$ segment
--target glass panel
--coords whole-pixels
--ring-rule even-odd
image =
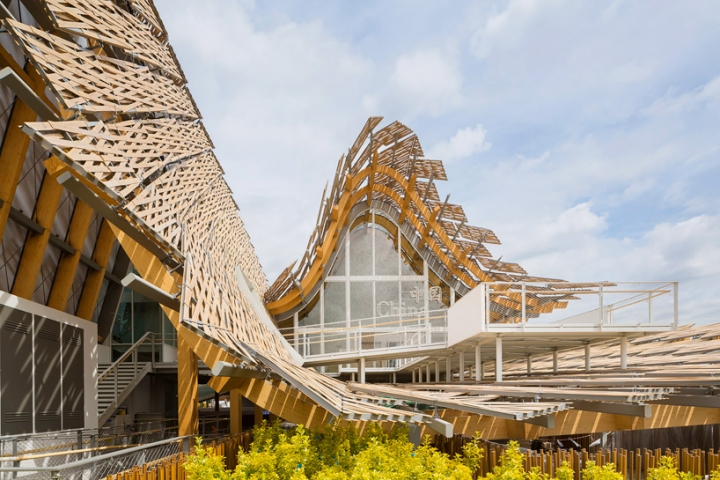
[[[427,316],[425,310],[425,297],[427,293],[424,288],[424,281],[414,281],[412,282],[402,282],[401,302],[402,308],[401,313],[403,319],[409,319],[422,318]]]
[[[373,324],[374,305],[373,304],[373,282],[350,282],[351,304],[351,319],[363,325],[369,325]]]
[[[325,327],[331,327],[346,326],[345,283],[325,283],[324,302],[324,323]]]
[[[112,343],[133,343],[132,336],[132,292],[127,287],[123,291],[121,299],[113,327],[112,336]]]
[[[133,296],[134,302],[134,340],[137,341],[147,332],[161,333],[161,309],[158,303],[151,300],[135,291]]]
[[[345,276],[345,240],[343,239],[338,245],[339,252],[338,253],[334,264],[329,275],[334,276]]]
[[[376,294],[376,301],[375,312],[377,317],[376,321],[378,324],[383,323],[396,323],[399,317],[400,308],[399,301],[399,282],[375,282]]]
[[[400,275],[423,275],[423,261],[419,254],[413,248],[408,240],[402,235],[402,251],[400,269]]]
[[[305,326],[320,325],[320,304],[319,299],[320,295],[319,291],[311,301],[308,307],[309,311],[303,319],[302,315],[302,311],[299,318],[298,326]]]
[[[352,232],[350,238],[350,275],[372,275],[372,230],[366,223]]]
[[[163,331],[163,339],[164,343],[174,346],[176,346],[177,340],[177,336],[174,328],[169,319],[163,311],[162,313],[164,333]]]
[[[395,235],[393,235],[381,226],[375,225],[375,275],[398,275],[398,257],[397,248],[395,241],[397,232],[395,229]]]

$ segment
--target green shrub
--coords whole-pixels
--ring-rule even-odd
[[[574,480],[574,470],[572,469],[567,461],[563,461],[560,467],[557,467],[555,472],[557,480]]]
[[[700,480],[700,476],[694,474],[690,472],[679,472],[677,466],[676,467],[674,457],[662,456],[659,461],[659,467],[648,469],[648,475],[647,480]]]
[[[599,467],[594,461],[588,461],[587,466],[582,471],[582,480],[624,480],[624,476],[619,472],[617,472],[614,463],[607,463]]]
[[[510,441],[506,450],[500,455],[499,463],[485,478],[488,480],[520,480],[525,478],[524,461],[524,456],[520,451],[519,444],[514,441]]]
[[[309,431],[300,426],[286,432],[276,423],[271,426],[265,422],[254,429],[254,439],[248,452],[239,451],[237,467],[233,473],[225,470],[222,457],[204,448],[201,443],[185,465],[188,480],[208,480],[212,478],[227,480],[429,480],[441,479],[458,480],[471,480],[483,456],[479,437],[475,438],[463,447],[463,453],[452,458],[431,446],[429,437],[416,449],[409,440],[409,430],[407,426],[397,424],[388,435],[378,424],[370,423],[361,436],[353,426],[344,426],[338,422],[325,426],[321,432]]]
[[[229,479],[231,475],[225,470],[224,457],[218,454],[212,449],[202,445],[202,440],[199,436],[196,440],[196,446],[194,452],[183,465],[189,478],[197,480]]]

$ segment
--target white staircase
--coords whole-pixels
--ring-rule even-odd
[[[99,425],[103,425],[116,411],[118,407],[128,396],[139,382],[152,370],[150,362],[137,364],[137,372],[135,363],[125,363],[117,366],[117,390],[115,383],[115,371],[111,372],[98,386],[98,411]],[[111,364],[98,364],[98,369],[101,375],[109,369]]]
[[[97,386],[98,398],[98,424],[101,426],[114,415],[121,404],[146,375],[152,371],[154,366],[154,362],[138,362],[138,347],[146,343],[150,343],[152,347],[152,358],[154,358],[154,334],[146,333],[143,337],[130,347],[118,360],[111,364],[105,363],[98,364],[98,382]]]

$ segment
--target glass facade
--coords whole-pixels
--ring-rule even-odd
[[[328,355],[425,343],[445,342],[446,309],[450,304],[450,288],[428,269],[424,261],[403,235],[395,222],[382,215],[372,212],[356,220],[342,240],[335,261],[318,294],[298,316],[296,346],[303,356]]]
[[[177,335],[174,328],[158,303],[151,300],[141,294],[125,288],[122,295],[113,326],[110,342],[113,360],[118,358],[136,342],[142,338],[146,333],[151,332],[155,334],[155,361],[166,361],[175,359],[163,359],[163,350],[162,345],[167,345],[177,349]],[[152,356],[153,347],[148,343],[140,348],[139,361],[149,361]]]

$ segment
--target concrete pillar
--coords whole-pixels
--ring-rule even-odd
[[[242,432],[242,395],[239,389],[230,389],[230,434],[237,434]]]
[[[585,371],[590,371],[591,369],[591,351],[590,344],[586,342],[585,347]]]
[[[358,362],[358,373],[359,383],[364,384],[366,379],[365,378],[365,358],[361,357]]]
[[[440,363],[441,362],[437,361],[435,363],[435,383],[439,383],[440,381]]]
[[[554,351],[553,349],[553,371],[556,375],[558,372],[558,352],[556,348]]]
[[[423,381],[423,373],[422,368],[418,368],[418,383],[422,383]]]
[[[431,380],[430,375],[431,377],[430,363],[426,364],[426,383],[430,383]]]
[[[451,360],[450,356],[446,357],[446,382],[451,382],[452,380]]]
[[[503,364],[502,355],[503,355],[502,350],[502,339],[499,335],[496,338],[496,370],[495,374],[496,378],[496,382],[502,382],[502,362]]]
[[[475,381],[481,381],[483,376],[482,367],[481,346],[476,344],[475,349]]]
[[[392,375],[392,382],[393,384],[397,384],[397,379],[396,372],[393,372]]]
[[[623,336],[620,343],[621,351],[620,355],[621,359],[621,369],[625,370],[626,368],[627,370],[627,348],[628,344],[626,336]]]
[[[465,381],[465,364],[464,360],[465,360],[464,352],[461,351],[459,354],[459,379],[460,383]]]
[[[530,355],[527,355],[526,364],[527,375],[532,375],[532,359]]]

